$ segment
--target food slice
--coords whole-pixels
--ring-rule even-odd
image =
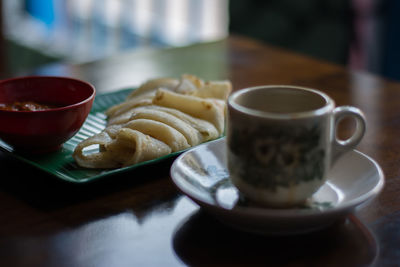
[[[189,124],[173,115],[164,111],[155,109],[154,106],[152,106],[145,108],[138,108],[134,110],[130,119],[131,121],[139,119],[146,119],[160,122],[170,126],[180,132],[186,139],[190,146],[194,146],[202,142],[202,136],[199,131],[194,128]]]
[[[135,90],[129,95],[128,94],[127,100],[134,98],[137,98],[144,95],[149,96],[153,96],[156,90],[160,88],[163,88],[167,90],[173,90],[179,84],[179,80],[171,78],[155,78],[157,79],[153,79],[149,80],[141,85],[140,87]]]
[[[225,110],[223,105],[220,105],[215,101],[210,100],[188,95],[184,95],[162,89],[158,89],[155,96],[153,100],[153,104],[176,109],[181,111],[194,117],[202,119],[211,122],[216,128],[221,135],[224,130],[224,116]]]
[[[118,133],[116,137],[112,142],[108,143],[105,147],[106,151],[114,157],[114,160],[123,166],[127,166],[141,162],[157,158],[171,153],[170,147],[164,143],[156,139],[142,133],[138,131],[127,128],[121,128]]]
[[[219,137],[220,135],[217,130],[215,126],[211,123],[205,120],[199,119],[182,112],[182,111],[176,109],[165,107],[154,105],[146,107],[146,108],[163,111],[175,116],[176,117],[192,126],[194,128],[202,135],[202,138],[203,142],[215,139]]]
[[[232,89],[232,84],[228,81],[214,81],[210,82],[205,82],[203,87],[200,88],[191,95],[196,96],[203,98],[214,98],[222,100],[226,100]]]
[[[130,99],[119,104],[113,106],[106,110],[105,113],[109,119],[111,119],[117,116],[119,116],[125,113],[130,111],[132,109],[139,106],[143,106],[152,104],[153,95],[143,95],[137,98]]]
[[[79,166],[90,168],[116,168],[118,164],[113,160],[112,155],[104,151],[100,151],[101,149],[96,153],[84,153],[84,149],[89,147],[93,145],[97,145],[103,147],[108,143],[112,141],[112,138],[106,132],[102,132],[84,140],[77,145],[74,151],[73,156]]]
[[[172,152],[183,150],[190,147],[190,146],[183,134],[178,131],[172,127],[166,124],[157,121],[146,119],[138,119],[130,121],[122,126],[124,128],[128,128],[139,131],[150,136],[159,140],[166,144],[171,148]]]

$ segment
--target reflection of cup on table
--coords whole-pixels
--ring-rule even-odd
[[[227,155],[231,180],[241,193],[249,199],[264,205],[279,207],[288,207],[303,203],[325,183],[327,173],[334,161],[345,152],[355,147],[363,137],[365,130],[365,117],[359,109],[349,106],[335,107],[334,101],[324,93],[313,89],[293,86],[259,86],[238,91],[232,94],[228,100]],[[356,129],[353,135],[347,140],[339,140],[336,136],[336,130],[339,123],[344,117],[352,117],[356,122]]]

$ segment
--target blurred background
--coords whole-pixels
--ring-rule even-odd
[[[382,75],[389,79],[400,80],[400,1],[396,0],[1,0],[1,56],[3,68],[9,71],[8,75],[14,75],[44,64],[57,62],[84,63],[126,51],[153,49],[181,46],[224,39],[230,34],[249,36],[266,43],[355,69]]]

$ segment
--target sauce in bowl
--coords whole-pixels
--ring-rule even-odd
[[[57,108],[57,106],[38,103],[31,101],[16,101],[16,102],[9,104],[0,103],[0,110],[17,111],[39,111]]]

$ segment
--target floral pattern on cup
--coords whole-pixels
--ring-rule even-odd
[[[271,127],[263,127],[262,125],[249,132],[249,129],[236,129],[232,131],[232,142],[236,146],[230,148],[232,160],[240,167],[236,168],[240,177],[246,177],[246,182],[256,187],[262,187],[274,192],[278,186],[283,187],[288,187],[313,180],[322,180],[324,177],[326,151],[321,143],[322,141],[320,124],[316,124],[309,128],[300,126],[296,127],[281,128],[271,131]],[[244,136],[251,136],[256,138],[250,140]],[[234,155],[241,155],[240,160]]]

